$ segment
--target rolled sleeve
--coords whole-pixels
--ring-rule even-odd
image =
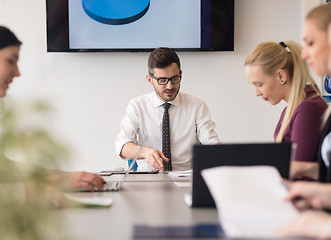
[[[207,105],[203,102],[202,102],[197,113],[197,122],[196,120],[197,128],[197,136],[201,144],[220,144],[220,141],[217,134],[215,130],[216,125],[215,124],[211,119],[211,114],[209,109]]]

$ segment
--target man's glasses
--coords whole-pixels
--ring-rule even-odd
[[[166,78],[164,77],[156,78],[153,74],[149,74],[151,77],[157,81],[159,85],[167,85],[170,80],[172,84],[178,84],[181,80],[182,76],[180,75],[175,76],[171,78]]]

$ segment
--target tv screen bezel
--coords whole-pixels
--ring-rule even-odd
[[[210,22],[209,26],[205,27],[201,26],[201,45],[211,45],[211,47],[191,48],[172,48],[176,51],[186,51],[190,52],[205,51],[234,51],[234,0],[201,0],[201,6],[203,6],[205,10],[201,10],[201,21]],[[119,49],[115,48],[99,49],[94,48],[82,49],[70,49],[69,44],[69,21],[68,0],[46,0],[47,35],[47,52],[148,52],[153,50],[155,48],[123,48]]]

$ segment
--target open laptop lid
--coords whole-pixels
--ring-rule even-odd
[[[123,177],[119,185],[119,188],[121,188],[127,177],[132,169],[138,158],[138,157],[142,151],[144,147],[145,140],[143,140],[138,151],[137,152],[130,165]]]
[[[283,178],[288,178],[291,158],[292,147],[292,143],[262,143],[258,144],[231,144],[209,145],[198,145],[194,146],[193,151],[192,196],[192,207],[215,207],[215,204],[209,191],[201,175],[201,170],[219,166],[246,166],[267,165],[275,166]]]

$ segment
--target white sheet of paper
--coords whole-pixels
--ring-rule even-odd
[[[283,183],[280,175],[276,168],[269,166],[251,166],[249,167],[219,167],[202,170],[202,175],[211,193],[216,204],[219,216],[220,222],[228,237],[275,237],[275,230],[284,224],[292,220],[298,216],[298,212],[292,204],[283,200],[286,195],[287,191]]]

